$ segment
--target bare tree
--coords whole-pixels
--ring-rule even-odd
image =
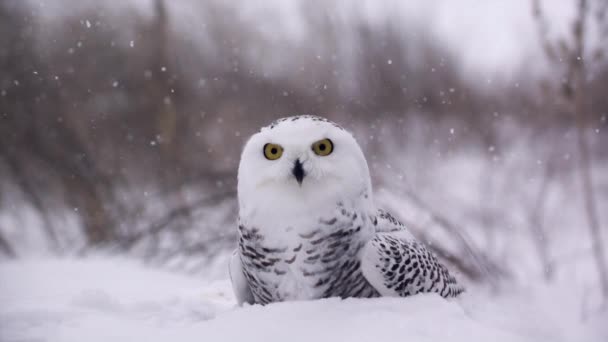
[[[128,252],[145,245],[149,254],[210,251],[200,237],[190,239],[190,233],[201,233],[211,241],[224,239],[223,247],[234,241],[226,228],[234,217],[235,173],[243,140],[262,125],[279,116],[295,113],[317,113],[344,123],[349,129],[360,130],[361,142],[372,163],[386,148],[380,121],[388,122],[399,136],[412,134],[415,127],[427,138],[416,142],[421,155],[430,153],[426,146],[440,145],[444,122],[461,127],[467,135],[451,141],[446,153],[459,146],[500,146],[498,125],[492,112],[508,113],[522,127],[553,125],[563,127],[573,121],[563,108],[552,118],[530,109],[531,91],[521,88],[478,87],[473,74],[463,74],[455,54],[422,29],[406,25],[397,13],[388,15],[386,20],[373,23],[360,16],[342,22],[322,1],[302,2],[302,18],[306,31],[303,40],[289,39],[276,29],[270,33],[245,19],[239,8],[216,1],[198,2],[191,9],[198,12],[195,29],[185,31],[172,1],[154,0],[152,15],[143,15],[135,8],[112,12],[113,7],[97,3],[64,13],[50,25],[39,25],[45,16],[23,1],[0,2],[0,181],[17,189],[30,207],[39,214],[49,242],[56,240],[61,250],[84,244],[86,248],[111,245]],[[436,227],[444,229],[460,249],[449,256],[446,240],[434,243],[434,249],[459,266],[471,279],[482,280],[507,274],[493,251],[465,234],[479,226],[487,229],[487,235],[497,243],[505,226],[502,220],[505,210],[498,205],[469,211],[458,219],[448,210],[437,210],[431,198],[427,204],[403,194],[423,212],[434,210],[431,216]],[[528,216],[540,248],[548,247],[542,238],[543,209],[548,190],[558,189],[562,169],[553,167],[537,194],[536,209]],[[505,170],[488,167],[487,183],[479,186],[488,193],[480,201],[497,198],[488,185],[498,184]],[[81,234],[69,240],[60,220],[67,216],[78,219]],[[582,139],[584,171],[600,156]],[[10,233],[0,243],[0,253],[21,255]],[[589,100],[595,108],[608,108],[606,96],[584,94],[582,109]],[[597,74],[594,82],[608,83],[608,68]],[[592,193],[587,202],[591,217],[598,217]],[[168,235],[177,242],[169,251],[163,241]],[[544,263],[550,262],[548,250],[539,251]],[[562,87],[564,92],[574,93],[571,81]],[[587,85],[588,90],[600,93],[602,88]],[[11,213],[5,200],[0,210]],[[581,177],[591,186],[591,174]],[[582,74],[589,73],[586,62]],[[537,140],[544,145],[547,136]],[[588,118],[580,122],[588,126]]]
[[[533,15],[536,21],[544,51],[548,59],[556,69],[561,71],[565,80],[561,85],[560,93],[566,107],[573,115],[576,123],[579,172],[585,212],[592,240],[592,249],[597,268],[601,289],[604,297],[608,299],[608,269],[595,197],[591,169],[592,161],[588,139],[586,134],[589,126],[590,117],[588,109],[587,82],[589,71],[592,67],[591,63],[596,62],[603,54],[603,44],[596,48],[588,46],[589,40],[588,32],[592,15],[592,4],[596,5],[596,26],[602,30],[606,30],[606,1],[600,1],[596,4],[587,0],[577,0],[576,16],[571,26],[570,36],[553,41],[549,36],[549,22],[543,10],[539,0],[532,0]]]

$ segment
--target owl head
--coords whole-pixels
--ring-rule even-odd
[[[368,166],[361,149],[351,134],[333,122],[321,117],[307,115],[289,117],[278,120],[263,128],[249,139],[243,150],[238,171],[238,193],[241,216],[250,212],[257,212],[263,215],[283,213],[290,215],[299,212],[326,208],[333,209],[338,202],[347,203],[354,200],[371,201],[371,185]]]

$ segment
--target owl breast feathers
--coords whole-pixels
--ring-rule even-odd
[[[457,296],[464,290],[450,273],[424,245],[414,239],[404,226],[388,213],[374,208],[368,167],[360,147],[348,132],[326,119],[314,116],[297,116],[279,120],[252,136],[245,146],[239,167],[238,188],[239,203],[238,246],[230,262],[230,273],[234,291],[239,303],[268,303],[280,301],[340,297],[408,296],[423,292],[433,292],[445,297]]]

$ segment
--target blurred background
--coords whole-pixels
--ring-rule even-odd
[[[322,114],[353,132],[368,157],[378,204],[393,212],[467,280],[500,291],[514,284],[566,281],[595,296],[608,295],[607,239],[608,216],[608,2],[602,0],[424,1],[186,1],[151,0],[101,1],[0,0],[0,259],[85,255],[96,253],[133,256],[150,264],[212,277],[226,277],[224,268],[210,275],[209,264],[223,265],[236,240],[236,172],[242,146],[249,136],[276,118],[297,114]]]

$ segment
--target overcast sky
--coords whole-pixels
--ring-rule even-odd
[[[353,10],[352,2],[345,0],[338,0],[336,9],[331,9],[337,12],[358,12],[375,20],[381,20],[388,13],[400,12],[406,21],[413,22],[436,34],[462,58],[466,68],[471,68],[489,72],[500,71],[505,68],[511,69],[531,59],[540,57],[537,32],[531,14],[531,0],[422,0],[392,1],[370,0],[356,2],[358,8]],[[574,0],[545,0],[541,2],[557,33],[562,32],[569,22],[573,13]],[[269,7],[285,18],[289,18],[294,2],[276,0],[272,1],[251,1],[247,3],[247,11],[255,15],[268,12]],[[292,24],[298,20],[287,19],[285,24],[290,25],[297,31],[297,25]],[[337,13],[338,17],[345,14]]]
[[[524,63],[529,59],[539,57],[537,32],[532,19],[530,0],[433,0],[429,1],[417,0],[418,5],[434,8],[429,16],[434,18],[430,26],[444,38],[464,59],[466,67],[487,69],[492,70]],[[543,4],[555,27],[557,32],[561,32],[569,21],[572,14],[572,0],[545,0]]]
[[[538,47],[538,38],[532,18],[530,0],[367,0],[355,2],[344,0],[337,0],[333,2],[316,1],[319,6],[329,6],[327,10],[342,20],[352,14],[361,15],[380,22],[387,13],[401,15],[406,25],[415,23],[434,33],[450,47],[462,60],[467,71],[471,69],[484,73],[508,73],[523,64],[534,64],[529,60],[541,57]],[[233,3],[251,20],[258,20],[270,30],[279,30],[296,35],[303,33],[298,16],[299,4],[302,0],[266,0],[262,1],[236,0]],[[574,0],[543,0],[543,5],[557,30],[563,30],[572,15]],[[174,16],[180,17],[178,25],[184,25],[188,31],[197,31],[191,27],[200,27],[200,19],[192,7],[198,0],[167,1]],[[35,6],[44,8],[43,14],[55,19],[70,12],[69,9],[97,2],[74,0],[28,0]],[[151,13],[151,0],[105,1],[107,7],[114,7],[119,11],[126,6],[134,6],[144,13]]]

